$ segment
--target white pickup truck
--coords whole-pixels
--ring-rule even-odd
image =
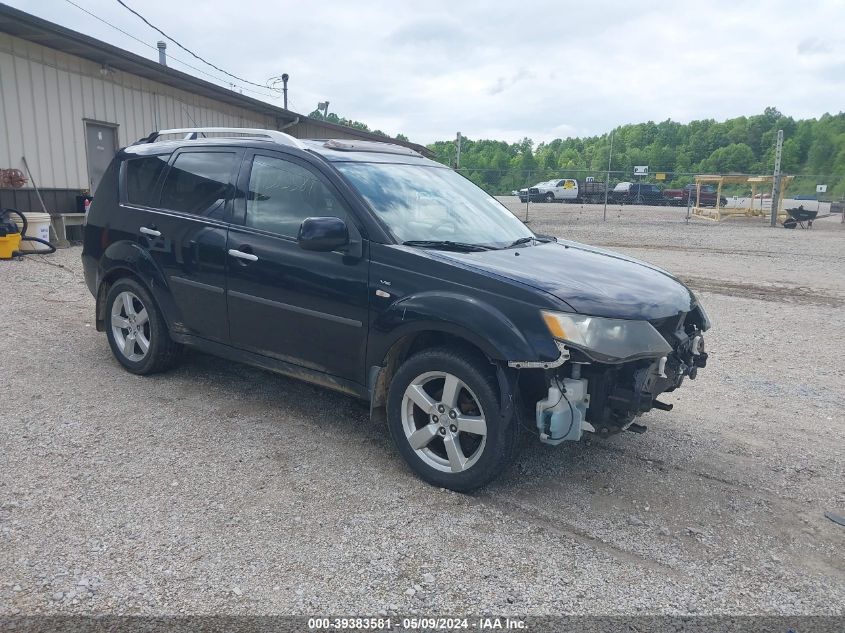
[[[519,189],[518,193],[521,202],[531,201],[536,202],[544,201],[549,202],[561,201],[566,202],[600,202],[604,195],[604,183],[591,180],[581,181],[570,178],[552,180],[538,183],[532,187]]]

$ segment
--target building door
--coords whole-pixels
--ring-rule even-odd
[[[117,129],[115,125],[97,123],[86,121],[85,124],[87,156],[88,162],[89,188],[93,195],[106,169],[115,155],[117,148]]]

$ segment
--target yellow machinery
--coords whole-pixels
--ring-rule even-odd
[[[10,259],[14,257],[34,253],[53,253],[57,250],[49,241],[36,237],[26,235],[28,224],[26,216],[14,209],[0,210],[0,259]],[[22,241],[35,242],[45,245],[48,249],[47,251],[31,249],[23,252],[18,249]],[[21,221],[20,229],[17,223],[11,220],[10,213],[18,216]]]
[[[736,217],[747,217],[770,216],[772,210],[764,208],[762,196],[759,200],[756,198],[758,185],[768,185],[768,192],[773,188],[773,176],[721,175],[699,175],[695,177],[696,189],[696,200],[691,212],[694,217],[717,221],[725,218]],[[718,204],[722,199],[722,184],[741,184],[750,185],[751,191],[750,203],[746,207],[736,208],[720,208]],[[715,184],[717,188],[716,199],[717,205],[712,208],[702,207],[700,203],[701,189],[702,184]],[[782,207],[785,192],[794,176],[781,176],[778,216],[779,219],[786,218],[787,214]]]
[[[4,222],[0,221],[0,260],[5,259],[11,259],[18,249],[21,239],[21,234],[16,224],[10,221]]]

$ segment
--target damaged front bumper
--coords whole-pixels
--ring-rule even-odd
[[[554,445],[567,441],[579,441],[585,432],[606,436],[626,430],[644,431],[646,427],[634,423],[637,417],[653,409],[671,411],[672,405],[661,402],[657,399],[660,394],[673,391],[680,386],[685,378],[695,379],[699,369],[706,367],[708,356],[705,350],[702,326],[710,327],[706,317],[698,321],[683,315],[666,327],[665,323],[654,324],[671,346],[672,351],[658,357],[640,359],[619,363],[598,362],[584,350],[570,349],[563,345],[561,356],[564,360],[552,368],[546,368],[546,397],[538,400],[535,407],[535,421],[541,442]],[[511,367],[526,368],[526,363],[510,363]]]

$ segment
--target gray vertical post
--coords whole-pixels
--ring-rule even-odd
[[[284,109],[288,110],[288,84],[289,76],[286,72],[281,76],[283,83],[283,105]]]
[[[462,136],[460,132],[457,132],[456,147],[456,169],[460,168],[461,144],[462,140]]]
[[[606,221],[607,209],[608,194],[609,186],[609,181],[611,166],[613,143],[613,131],[611,131],[610,140],[610,146],[608,162],[608,167],[606,176],[605,187],[605,194],[604,203],[603,220]]]
[[[773,179],[772,202],[770,226],[775,227],[777,224],[777,219],[780,200],[781,178],[781,162],[783,139],[783,130],[778,130]]]
[[[690,191],[688,197],[687,205],[686,222],[688,224],[690,219],[692,203],[692,191]]]
[[[166,42],[162,41],[158,41],[157,46],[159,54],[159,64],[167,66],[166,49]]]
[[[526,207],[525,222],[527,223],[529,216],[530,192],[530,180],[531,174],[530,169],[527,173],[526,184]]]

